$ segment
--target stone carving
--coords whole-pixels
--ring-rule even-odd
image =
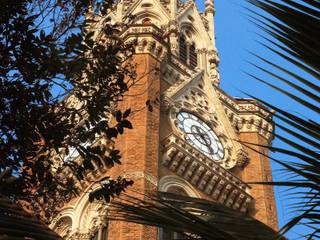
[[[248,208],[250,202],[252,202],[252,198],[248,193],[249,186],[211,159],[210,159],[192,147],[185,141],[172,134],[163,141],[164,147],[162,158],[162,165],[178,175],[198,189],[221,203],[238,210],[245,212]]]
[[[170,110],[174,105],[173,101],[171,99],[164,95],[162,95],[161,98],[161,111],[166,113],[168,114]]]
[[[213,85],[218,86],[220,82],[220,76],[218,68],[219,62],[220,61],[218,55],[217,51],[215,50],[211,50],[208,52],[209,64],[209,73],[210,79]]]
[[[248,153],[241,149],[241,150],[238,151],[236,156],[237,158],[237,165],[240,169],[244,169],[245,167],[249,162],[249,160]]]
[[[92,236],[91,235],[90,233],[83,233],[75,232],[75,233],[71,235],[69,239],[72,240],[90,240]]]
[[[136,42],[136,53],[149,53],[158,59],[162,59],[166,56],[167,50],[167,46],[165,42],[163,37],[164,33],[162,30],[153,25],[148,26],[142,25],[133,25],[129,27],[122,33],[121,37],[125,39],[128,43],[131,42]]]
[[[265,138],[270,142],[273,138],[273,131],[274,127],[272,121],[272,113],[268,111],[262,106],[258,105],[256,101],[250,99],[246,99],[242,100],[234,99],[221,92],[217,87],[216,89],[219,97],[225,107],[224,109],[232,125],[236,131],[241,132],[256,132]]]
[[[72,224],[72,219],[69,217],[61,217],[54,226],[53,230],[57,233],[62,237],[65,239],[68,239],[71,232]]]

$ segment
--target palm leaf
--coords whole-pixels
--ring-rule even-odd
[[[128,195],[123,195],[118,199],[114,201],[110,204],[108,218],[112,220],[117,220],[126,221],[163,228],[185,234],[189,239],[220,240],[226,239],[231,240],[235,239],[240,240],[253,240],[276,239],[276,232],[267,226],[251,217],[237,211],[233,210],[218,203],[201,199],[188,197],[170,193],[159,192],[153,195],[147,195],[138,194],[138,198]],[[252,234],[248,235],[247,229],[252,229]]]
[[[319,113],[320,99],[320,90],[318,82],[320,78],[320,44],[318,36],[320,35],[320,2],[315,0],[303,0],[299,1],[285,0],[247,0],[255,9],[249,8],[252,21],[265,33],[262,37],[263,41],[262,46],[302,71],[298,73],[293,72],[264,57],[254,54],[256,58],[262,61],[263,65],[251,64],[258,70],[270,77],[269,79],[263,79],[258,76],[250,74],[252,78],[281,93],[307,109]],[[280,231],[282,235],[298,224],[302,224],[308,227],[310,231],[304,235],[308,240],[319,236],[320,211],[319,207],[320,191],[320,143],[320,128],[319,119],[304,119],[295,114],[290,113],[264,100],[252,97],[263,105],[277,111],[274,115],[277,121],[275,125],[282,130],[281,134],[273,134],[280,140],[287,144],[288,148],[280,148],[269,146],[261,146],[282,154],[282,160],[270,158],[279,164],[290,173],[291,178],[286,181],[262,183],[269,185],[286,186],[293,190],[293,196],[297,197],[297,201],[293,206],[296,211],[297,216],[290,220]],[[284,83],[288,87],[281,87],[271,81],[271,79]],[[254,150],[251,143],[245,143],[246,146]],[[300,96],[293,94],[290,89],[295,90]]]

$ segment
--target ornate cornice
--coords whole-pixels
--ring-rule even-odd
[[[144,53],[148,53],[152,55],[156,58],[160,60],[166,56],[168,49],[168,45],[164,38],[164,32],[153,24],[149,25],[137,24],[133,24],[135,25],[131,25],[122,32],[121,37],[127,42],[134,42],[136,47],[135,50],[135,54]]]
[[[249,194],[249,186],[231,173],[192,147],[186,142],[175,135],[173,133],[163,141],[163,147],[162,164],[170,170],[178,175],[190,183],[199,190],[211,197],[213,199],[227,206],[245,213],[253,199]]]
[[[92,234],[88,233],[83,233],[75,232],[75,233],[71,235],[68,239],[69,240],[90,240],[92,238]]]
[[[265,138],[270,143],[274,137],[273,133],[274,129],[274,125],[272,121],[272,113],[267,109],[259,104],[255,100],[251,99],[235,99],[231,97],[226,94],[220,89],[216,88],[217,90],[218,96],[224,106],[224,110],[230,121],[235,130],[239,132],[255,132]]]

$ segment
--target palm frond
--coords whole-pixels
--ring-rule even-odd
[[[261,56],[254,55],[263,65],[252,63],[254,67],[270,78],[264,80],[260,76],[249,74],[252,78],[281,93],[309,111],[319,114],[320,98],[320,89],[319,85],[320,75],[320,43],[319,39],[320,31],[320,2],[316,0],[302,0],[298,1],[286,0],[246,0],[256,9],[248,8],[251,15],[251,21],[264,32],[262,45],[281,59],[286,61],[295,68],[291,69],[285,68],[274,62]],[[292,187],[297,201],[293,206],[298,214],[281,229],[280,233],[283,234],[298,224],[302,224],[308,227],[310,231],[304,235],[308,239],[313,239],[319,235],[320,211],[319,205],[320,191],[320,128],[319,119],[304,119],[296,113],[290,113],[265,100],[252,97],[262,104],[276,111],[274,115],[277,121],[275,125],[282,130],[281,134],[275,134],[276,138],[287,144],[287,148],[268,147],[271,151],[282,154],[285,161],[271,158],[289,172],[294,174],[294,178],[283,181],[263,184]],[[281,82],[286,87],[276,85]],[[300,69],[297,74],[293,69]],[[293,89],[298,95],[293,93]]]
[[[135,223],[154,226],[185,234],[188,239],[218,240],[251,240],[268,240],[276,238],[276,232],[262,223],[238,211],[233,210],[218,203],[201,199],[188,197],[170,193],[159,192],[152,195],[145,195],[139,194],[137,198],[130,195],[123,195],[111,203],[109,209],[109,219],[133,222]],[[253,232],[248,236],[248,228]]]

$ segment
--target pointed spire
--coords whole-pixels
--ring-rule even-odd
[[[175,20],[177,12],[177,0],[170,0],[170,16],[171,20]]]
[[[214,16],[214,5],[213,0],[206,0],[205,3],[205,12],[207,16],[207,13],[212,13]]]
[[[214,47],[215,45],[215,41],[214,24],[214,16],[215,12],[214,5],[214,0],[206,0],[205,3],[205,16],[208,22],[209,32],[209,34],[212,40],[213,44]]]

